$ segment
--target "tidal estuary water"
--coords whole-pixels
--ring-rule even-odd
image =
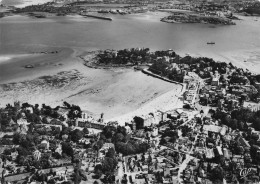
[[[241,67],[247,68],[255,72],[260,73],[260,18],[254,17],[240,17],[235,26],[222,26],[203,24],[171,24],[160,22],[160,18],[168,15],[167,13],[157,12],[149,12],[144,14],[124,15],[108,15],[114,21],[108,21],[78,16],[54,17],[43,19],[38,19],[25,16],[13,16],[0,19],[0,84],[33,79],[43,75],[51,75],[61,71],[67,71],[75,69],[82,73],[86,77],[77,85],[71,83],[67,89],[53,89],[49,86],[45,89],[47,93],[42,94],[40,87],[36,86],[30,97],[25,95],[31,90],[25,87],[23,91],[16,89],[15,94],[6,93],[0,97],[3,103],[17,99],[23,101],[35,102],[59,105],[65,100],[69,102],[74,102],[95,113],[104,112],[111,118],[131,111],[159,96],[171,90],[176,89],[176,96],[180,89],[177,85],[169,84],[158,79],[148,80],[147,76],[127,70],[97,70],[86,68],[76,56],[84,51],[103,49],[120,49],[136,47],[147,47],[153,50],[172,49],[183,55],[189,54],[191,55],[212,57],[218,60],[234,63]],[[60,51],[56,55],[36,54],[42,51]],[[37,67],[31,69],[26,69],[22,66],[32,64]],[[216,42],[215,46],[206,44],[211,41]]]
[[[87,50],[92,49],[117,49],[135,47],[148,47],[152,49],[167,49],[171,48],[182,53],[188,53],[222,55],[229,53],[237,53],[240,55],[245,51],[254,51],[260,49],[260,18],[250,17],[240,17],[244,20],[236,21],[237,26],[221,26],[194,24],[169,24],[160,22],[160,18],[166,16],[168,13],[158,13],[151,12],[144,14],[128,15],[124,16],[118,15],[109,15],[114,21],[107,21],[90,18],[84,18],[79,16],[57,17],[45,19],[33,19],[29,17],[20,16],[16,16],[0,19],[0,31],[1,35],[0,54],[13,54],[17,52],[29,52],[42,46],[51,47],[57,47],[80,48]],[[207,45],[206,43],[212,41],[216,42],[216,45]]]

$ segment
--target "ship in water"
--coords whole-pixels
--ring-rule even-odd
[[[214,42],[207,42],[208,45],[212,45],[216,43]]]

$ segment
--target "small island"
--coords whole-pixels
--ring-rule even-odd
[[[198,14],[192,14],[186,13],[176,12],[171,15],[163,18],[161,20],[162,22],[173,23],[196,23],[213,24],[230,25],[236,25],[234,24],[236,23],[229,19],[224,17],[212,16],[206,16]]]

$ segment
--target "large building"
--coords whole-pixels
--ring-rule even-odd
[[[134,118],[133,127],[135,127],[135,129],[142,129],[144,127],[148,127],[150,126],[159,124],[160,121],[162,121],[166,120],[167,116],[167,113],[159,112],[155,112],[157,113],[151,113],[147,115],[139,116],[135,116]]]

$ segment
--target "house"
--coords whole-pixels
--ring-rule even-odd
[[[164,177],[170,176],[171,172],[170,174],[170,168],[167,167],[163,169],[164,173],[163,171]]]
[[[79,140],[79,144],[80,143],[87,145],[90,144],[90,139],[84,138],[83,138]]]
[[[223,148],[223,154],[226,159],[230,159],[231,155],[229,150],[227,148]]]
[[[222,129],[222,127],[214,125],[204,125],[203,128],[204,131],[207,132],[220,133]]]
[[[131,126],[125,126],[126,132],[128,134],[132,133],[132,131],[130,127]]]
[[[149,115],[136,116],[133,118],[135,123],[136,129],[140,129],[144,127],[148,127],[150,126],[159,124],[160,121],[164,121],[167,117],[167,114],[166,113],[157,111],[157,112],[147,114]]]
[[[12,118],[11,119],[9,122],[9,126],[13,126],[16,125],[16,124]]]
[[[111,148],[115,149],[115,147],[113,143],[105,143],[102,147],[101,149],[105,150],[109,150],[107,149]]]
[[[210,159],[215,157],[215,155],[213,149],[206,149],[206,150],[205,154],[206,158]]]
[[[49,150],[49,141],[45,140],[43,140],[42,142],[41,140],[41,145],[47,150]]]
[[[27,125],[31,124],[27,122],[27,119],[21,118],[17,120],[17,124],[20,126],[21,125]]]
[[[40,160],[41,156],[41,152],[39,150],[35,150],[33,153],[33,155],[34,159],[39,160]]]
[[[152,130],[152,136],[154,137],[158,136],[158,128],[157,127],[153,127]]]
[[[223,153],[220,146],[216,146],[216,149],[218,153],[218,155],[221,155],[219,156],[223,155]]]
[[[68,117],[69,109],[60,107],[57,112],[60,116],[66,118],[64,119],[68,119]]]
[[[223,126],[220,131],[220,133],[223,137],[225,135],[228,129],[228,127],[227,126]]]
[[[19,155],[17,151],[11,153],[12,160],[16,160],[17,156]]]
[[[248,140],[247,142],[241,135],[238,135],[235,139],[235,141],[239,144],[245,149],[247,148],[248,149],[252,148],[251,147],[249,143],[248,144]]]
[[[212,80],[211,85],[214,86],[219,86],[219,78],[218,77],[214,77]]]
[[[146,183],[145,179],[144,178],[140,179],[139,178],[135,178],[135,184],[142,184]]]
[[[61,155],[62,155],[62,148],[61,144],[58,144],[56,150],[55,148],[55,152]]]
[[[148,172],[148,165],[143,165],[142,168],[143,172]]]

